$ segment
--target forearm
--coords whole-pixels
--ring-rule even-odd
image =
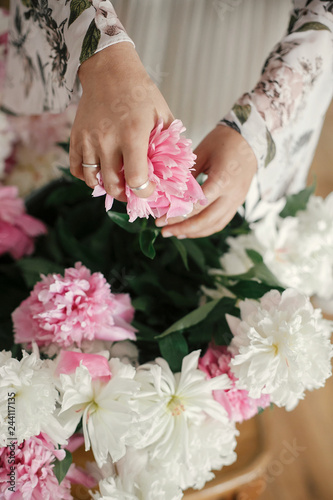
[[[295,8],[291,17],[288,33],[274,49],[269,56],[264,66],[262,75],[255,88],[250,92],[245,94],[237,101],[232,109],[221,122],[237,129],[251,146],[256,156],[259,169],[267,167],[274,158],[278,151],[288,139],[295,144],[302,139],[301,133],[306,134],[321,126],[323,117],[332,98],[333,86],[333,6],[331,2],[295,0]]]

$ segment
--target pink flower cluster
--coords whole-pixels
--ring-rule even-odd
[[[8,252],[16,259],[20,259],[21,257],[32,253],[34,249],[34,237],[46,233],[46,227],[42,222],[25,213],[25,208],[23,200],[18,197],[18,189],[14,186],[0,186],[0,255]]]
[[[206,373],[208,378],[212,378],[222,374],[227,374],[232,384],[232,388],[227,390],[220,390],[214,391],[214,397],[227,411],[230,419],[235,422],[240,422],[251,418],[258,413],[258,408],[266,408],[270,403],[270,399],[269,395],[263,395],[258,399],[250,398],[247,390],[240,390],[236,388],[237,379],[231,370],[230,362],[233,357],[226,346],[218,346],[211,344],[203,357],[199,359],[199,369]]]
[[[0,448],[0,497],[4,500],[52,500],[56,498],[64,500],[72,500],[73,498],[70,492],[70,481],[66,476],[60,485],[53,471],[53,463],[55,459],[63,460],[66,452],[62,449],[56,449],[54,445],[46,434],[41,433],[37,436],[32,437],[19,445],[14,442],[6,447]],[[13,484],[11,489],[9,482],[12,478]],[[10,468],[13,463],[15,464],[13,469]]]
[[[74,268],[66,268],[64,277],[58,274],[43,276],[41,281],[36,284],[29,297],[21,303],[12,315],[15,333],[15,343],[27,343],[36,342],[39,347],[46,347],[52,344],[59,348],[80,347],[83,340],[92,340],[97,339],[111,341],[117,341],[127,339],[135,340],[135,330],[130,324],[135,313],[128,294],[111,294],[110,286],[101,273],[93,273],[80,263],[76,263]]]
[[[127,212],[132,223],[137,217],[147,218],[151,215],[156,218],[166,214],[166,218],[188,215],[193,209],[195,203],[206,204],[206,199],[200,186],[191,173],[196,158],[191,149],[191,141],[179,135],[186,130],[180,120],[174,120],[168,128],[163,131],[163,120],[160,119],[150,135],[148,150],[148,179],[155,184],[155,192],[148,198],[140,198],[136,196],[128,185],[126,185],[127,207]],[[93,196],[97,197],[106,194],[105,206],[106,210],[110,210],[114,199],[104,189],[102,177],[99,172],[98,176],[99,184],[93,191]]]

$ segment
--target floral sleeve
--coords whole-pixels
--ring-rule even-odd
[[[112,44],[125,41],[133,43],[120,22],[109,0],[11,0],[11,16],[8,58],[4,100],[8,111],[21,114],[38,114],[46,111],[59,112],[65,109],[75,92],[77,70],[81,63],[98,51]]]
[[[260,199],[273,202],[287,192],[294,192],[304,187],[325,114],[332,98],[333,86],[333,1],[313,0],[295,0],[287,34],[273,50],[264,65],[260,80],[252,91],[243,95],[220,123],[231,127],[239,131],[252,148],[256,156],[258,164],[258,173],[252,185],[247,203],[253,206]]]

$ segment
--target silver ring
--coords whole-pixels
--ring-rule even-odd
[[[99,168],[100,166],[100,164],[90,164],[82,163],[82,166],[86,168]]]
[[[146,182],[141,185],[137,187],[131,187],[129,186],[132,191],[139,191],[143,190],[147,188],[150,182],[149,178]]]

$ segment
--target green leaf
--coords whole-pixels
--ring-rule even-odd
[[[239,318],[239,309],[235,307],[236,299],[228,297],[223,297],[215,308],[209,313],[205,319],[205,321],[196,325],[189,330],[188,337],[189,344],[195,349],[199,348],[203,345],[208,343],[214,338],[216,344],[221,345],[228,345],[233,337],[231,333],[225,317],[226,313]]]
[[[156,229],[145,229],[140,233],[139,240],[140,248],[144,255],[151,259],[154,259],[156,252],[154,245],[156,239],[160,232],[160,230]]]
[[[319,22],[314,22],[309,22],[304,24],[295,30],[294,32],[302,32],[312,30],[326,30],[330,32],[331,32],[330,28],[326,25]]]
[[[126,214],[112,211],[108,211],[107,214],[113,222],[123,229],[130,233],[139,233],[142,229],[142,224],[138,219],[132,223],[129,222],[129,216]]]
[[[310,197],[314,192],[316,186],[314,182],[314,184],[306,188],[299,192],[299,193],[287,196],[286,203],[283,209],[280,213],[280,217],[284,218],[290,216],[295,216],[298,211],[305,210]]]
[[[276,277],[263,262],[263,257],[259,253],[254,250],[250,249],[246,249],[247,254],[254,264],[253,277],[259,278],[258,279],[271,287],[276,288],[280,290],[284,289]]]
[[[64,459],[62,460],[55,459],[54,464],[53,471],[57,479],[59,484],[61,484],[67,473],[71,464],[72,464],[72,455],[68,450],[64,450],[66,451],[66,455]]]
[[[27,286],[31,289],[41,278],[40,274],[64,273],[64,267],[54,262],[41,258],[24,258],[17,261],[17,265],[20,269]]]
[[[56,144],[61,148],[67,153],[69,153],[70,146],[70,142],[69,141],[65,142],[60,142]]]
[[[81,261],[85,265],[90,269],[94,268],[95,264],[92,258],[88,253],[86,248],[77,240],[63,218],[58,218],[56,225],[57,235],[63,251],[66,255],[70,257],[73,262]]]
[[[174,332],[180,331],[188,329],[192,326],[197,324],[205,319],[210,312],[217,306],[221,299],[217,299],[209,302],[186,315],[179,320],[174,323],[166,330],[155,338],[159,339],[163,338]]]
[[[232,109],[237,117],[241,124],[244,124],[248,119],[251,113],[251,107],[249,104],[245,105],[243,105],[235,104]]]
[[[164,359],[168,362],[170,367],[173,372],[179,372],[181,369],[182,359],[189,353],[188,346],[186,340],[182,334],[178,332],[176,332],[168,336],[159,340],[159,347],[162,355]]]
[[[260,253],[252,249],[246,249],[246,252],[248,256],[254,264],[259,264],[263,262],[263,258]]]
[[[281,290],[285,290],[284,289],[281,284],[276,277],[268,268],[264,263],[259,264],[255,265],[255,270],[254,268],[255,275],[259,280],[273,288]]]
[[[188,254],[191,258],[203,272],[206,272],[206,263],[205,256],[199,245],[195,243],[192,239],[186,239],[182,241],[182,243],[186,250]]]
[[[241,281],[234,285],[227,287],[233,293],[234,293],[237,298],[243,300],[246,298],[253,299],[260,299],[263,295],[271,290],[271,286],[252,280],[247,281]]]
[[[81,184],[74,183],[69,185],[60,186],[49,195],[45,203],[45,207],[54,207],[61,206],[67,203],[74,204],[82,200],[86,200],[89,192],[87,188],[83,183]]]
[[[93,19],[89,26],[85,36],[82,44],[82,48],[80,58],[80,63],[82,63],[96,52],[101,35],[100,31],[97,27]]]
[[[68,23],[68,27],[88,8],[92,5],[90,1],[88,0],[71,0],[70,7],[70,17]]]
[[[170,238],[170,240],[174,245],[177,249],[180,255],[186,269],[187,270],[189,270],[187,254],[187,251],[184,245],[181,241],[174,237]]]
[[[267,167],[269,163],[273,160],[276,154],[276,147],[272,137],[268,129],[266,129],[267,150],[267,153],[265,161],[265,167]]]

